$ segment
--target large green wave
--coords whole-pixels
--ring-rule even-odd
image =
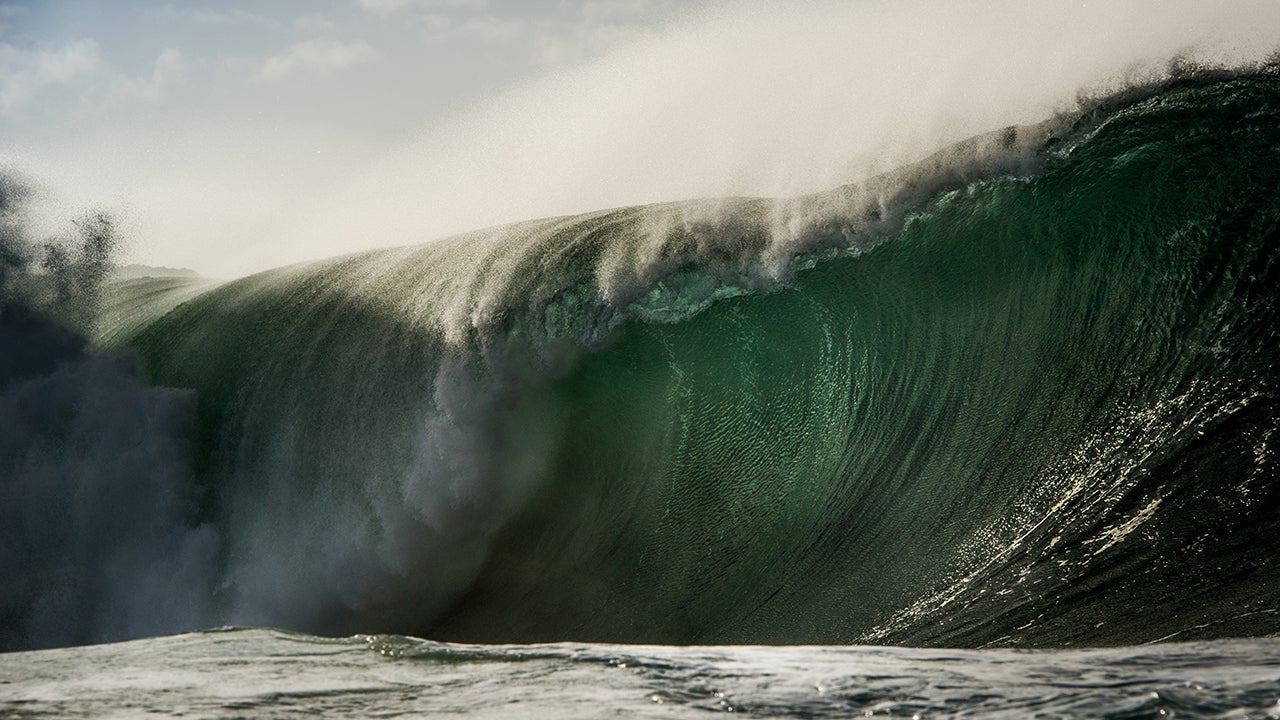
[[[256,275],[193,296],[120,290],[107,341],[135,349],[151,381],[199,391],[201,518],[220,532],[219,618],[324,632],[389,631],[477,641],[573,640],[684,643],[1091,644],[1280,632],[1277,363],[1280,359],[1280,80],[1266,74],[1187,80],[1118,99],[1056,124],[1007,130],[866,185],[790,201],[740,199],[631,208],[499,228],[418,247],[373,252]]]

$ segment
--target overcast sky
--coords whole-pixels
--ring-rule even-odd
[[[47,188],[65,213],[100,204],[121,213],[131,236],[130,260],[194,267],[214,276],[230,276],[278,264],[364,248],[424,241],[444,233],[531,216],[711,193],[816,190],[960,137],[1014,122],[1030,122],[1070,101],[1077,89],[1160,64],[1186,48],[1235,61],[1262,57],[1280,41],[1280,3],[1252,1],[1016,2],[689,2],[685,0],[310,0],[195,2],[140,0],[0,0],[0,165],[19,169]]]

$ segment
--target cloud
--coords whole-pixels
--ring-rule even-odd
[[[509,61],[529,66],[568,66],[577,64],[650,34],[660,25],[660,20],[672,7],[670,0],[588,0],[584,2],[560,1],[558,14],[531,17],[507,12],[488,12],[463,15],[438,11],[421,14],[414,19],[423,30],[422,36],[428,43],[461,41],[506,46]],[[386,8],[401,8],[412,4],[420,7],[443,4],[438,0],[360,0]]]
[[[293,45],[283,52],[269,58],[260,66],[255,74],[255,80],[262,82],[274,82],[300,72],[317,73],[328,73],[342,70],[369,60],[375,53],[370,46],[362,42],[343,42],[321,39],[312,39]]]
[[[491,16],[470,18],[456,26],[455,32],[489,42],[500,42],[518,39],[524,35],[531,24],[519,18]]]
[[[182,79],[186,71],[186,62],[182,53],[175,49],[170,48],[163,51],[158,55],[150,75],[142,77],[120,77],[117,84],[118,90],[125,95],[152,101],[159,99],[164,92]]]
[[[423,37],[429,42],[461,40],[495,43],[532,39],[536,32],[540,31],[544,32],[555,29],[550,21],[486,14],[473,16],[461,19],[446,14],[430,13],[416,19],[423,32]]]
[[[44,89],[51,86],[67,85],[79,78],[93,73],[102,65],[98,43],[90,39],[78,39],[52,50],[24,50],[13,45],[0,43],[0,115],[10,115]]]
[[[174,21],[199,26],[206,29],[223,28],[244,28],[248,27],[265,28],[279,28],[283,25],[281,21],[260,13],[238,8],[201,8],[177,6],[173,3],[164,4],[143,10],[148,14],[157,16],[169,21]]]
[[[330,32],[337,27],[337,22],[330,18],[320,14],[314,13],[309,13],[301,16],[295,19],[293,23],[294,28],[301,33],[310,34],[318,34]]]
[[[487,0],[358,0],[359,4],[365,9],[380,15],[388,15],[410,7],[434,10],[447,9],[485,9],[488,5]]]
[[[670,4],[664,0],[586,0],[580,10],[582,16],[588,23],[607,23],[647,15],[667,8]]]
[[[198,24],[216,26],[245,24],[267,26],[274,26],[276,22],[260,14],[254,13],[240,9],[218,10],[204,10],[192,10],[185,13],[190,19]]]
[[[16,19],[26,12],[27,8],[22,5],[0,2],[0,32],[7,31],[14,23]]]
[[[506,46],[518,55],[526,52],[527,58],[518,62],[532,61],[544,65],[566,64],[584,59],[636,38],[642,34],[645,26],[638,22],[596,24],[589,20],[576,18],[565,20],[520,17],[507,15],[483,14],[460,18],[440,13],[430,13],[416,19],[422,29],[422,36],[428,43],[458,41]]]

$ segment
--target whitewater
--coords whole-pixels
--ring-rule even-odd
[[[1214,65],[1182,62],[1079,98],[1060,111],[991,128],[861,179],[812,191],[641,203],[497,225],[418,244],[353,252],[221,281],[180,274],[110,279],[111,225],[106,217],[76,225],[83,247],[34,269],[18,210],[26,190],[0,175],[0,631],[0,714],[22,717],[473,715],[487,717],[685,717],[716,711],[775,717],[949,717],[1280,718],[1280,323],[1280,73],[1274,61]]]
[[[1163,644],[1137,648],[1049,651],[916,649],[892,647],[680,647],[560,643],[548,645],[455,645],[395,636],[365,636],[331,639],[260,629],[225,629],[110,645],[23,653],[20,662],[7,663],[0,696],[5,711],[15,717],[64,717],[126,718],[157,714],[187,717],[424,717],[459,716],[494,718],[707,717],[710,712],[784,718],[914,717],[1053,718],[1274,718],[1279,716],[1275,658],[1280,647],[1274,639]]]

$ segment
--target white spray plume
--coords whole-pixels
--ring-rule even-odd
[[[1078,3],[973,0],[961,2],[741,3],[697,16],[577,69],[522,87],[467,112],[378,159],[320,204],[281,249],[299,257],[413,242],[493,224],[646,202],[726,195],[785,195],[824,189],[914,160],[950,142],[1008,125],[1034,122],[1071,107],[1080,92],[1102,92],[1160,74],[1173,58],[1229,65],[1260,61],[1280,43],[1280,5],[1273,2],[1134,1]]]

